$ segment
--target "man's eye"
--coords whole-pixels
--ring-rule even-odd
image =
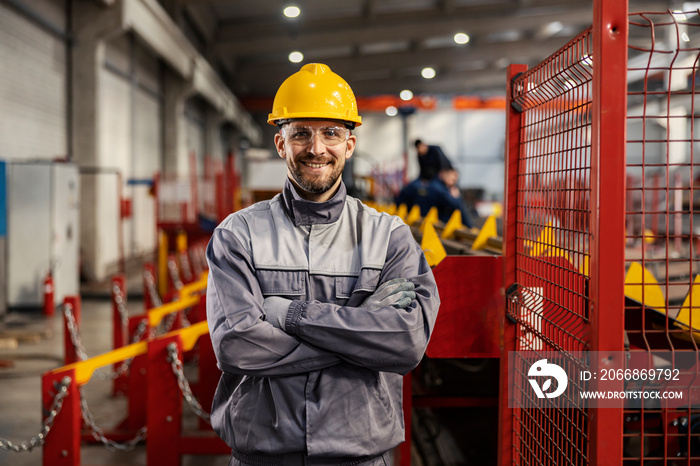
[[[339,129],[337,128],[327,128],[323,130],[324,136],[331,138],[337,138],[341,137],[341,133]]]
[[[307,131],[302,130],[300,131],[296,131],[292,133],[290,137],[293,139],[304,139],[309,137],[310,133]]]

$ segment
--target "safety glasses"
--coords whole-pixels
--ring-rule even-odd
[[[319,136],[322,143],[328,146],[336,145],[344,142],[348,140],[350,132],[347,128],[335,126],[315,128],[299,126],[285,127],[281,129],[281,133],[284,139],[291,144],[299,146],[305,146],[310,144],[313,140],[315,135]]]

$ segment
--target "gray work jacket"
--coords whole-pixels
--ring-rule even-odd
[[[303,454],[312,457],[371,457],[393,448],[405,439],[402,406],[402,377],[421,361],[438,313],[439,297],[433,274],[409,229],[398,217],[379,212],[346,195],[344,184],[328,202],[316,203],[301,199],[288,179],[282,194],[232,214],[217,227],[206,251],[210,269],[207,293],[207,317],[218,364],[223,373],[212,405],[212,426],[241,459],[263,455]],[[400,276],[414,283],[417,297],[406,310],[388,306],[373,311],[357,307],[382,283]],[[280,296],[291,300],[284,332],[264,320],[263,299],[269,296]]]

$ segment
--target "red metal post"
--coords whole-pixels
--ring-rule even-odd
[[[64,399],[60,412],[56,416],[51,429],[46,437],[43,445],[42,462],[43,466],[79,466],[81,462],[81,452],[80,448],[81,436],[81,420],[79,392],[75,380],[75,374],[73,369],[58,373],[48,372],[42,376],[42,418],[46,419],[49,415],[61,381],[66,377],[70,378],[67,395]]]
[[[131,364],[128,374],[127,394],[128,400],[127,416],[119,423],[116,429],[131,432],[136,432],[146,424],[146,413],[148,409],[146,398],[146,386],[148,367],[148,363],[147,356],[143,354],[134,358]],[[149,430],[149,439],[151,433]]]
[[[172,343],[177,344],[179,357],[181,358],[181,346],[178,337],[160,338],[149,342],[147,355],[149,371],[146,386],[148,439],[147,444],[147,465],[180,466],[180,436],[182,417],[182,396],[174,373],[168,360],[168,345]]]
[[[590,263],[590,313],[591,351],[599,351],[600,359],[591,362],[591,371],[608,366],[624,367],[624,362],[615,360],[623,350],[624,320],[625,224],[626,135],[628,6],[626,1],[618,2],[595,0],[593,12],[593,95],[591,177],[592,234]],[[611,458],[620,459],[623,454],[623,413],[617,409],[590,409],[590,438],[589,451],[591,464],[606,464]],[[595,380],[592,389],[596,388]]]
[[[506,152],[503,239],[503,273],[505,290],[516,282],[516,274],[517,230],[516,226],[518,198],[518,167],[521,139],[521,134],[523,115],[511,105],[512,92],[511,87],[515,76],[528,70],[526,65],[510,65],[507,72],[506,95],[507,102],[506,111]],[[504,312],[499,316],[503,330],[503,347],[500,363],[499,400],[499,434],[498,465],[512,464],[513,432],[513,412],[508,406],[509,395],[508,390],[508,351],[515,351],[515,325],[507,319]]]
[[[49,270],[44,280],[43,285],[43,313],[45,317],[53,317],[55,312],[55,301],[54,292],[55,290],[53,278],[51,269]]]
[[[197,163],[197,153],[193,151],[190,154],[190,170],[191,200],[190,198],[191,206],[191,221],[188,217],[182,219],[184,223],[196,223],[199,211],[198,198],[198,186]]]
[[[68,325],[68,321],[64,313],[64,365],[67,365],[76,362],[80,360],[77,353],[77,349],[74,347]],[[80,312],[81,300],[80,296],[66,296],[64,299],[64,306],[68,305],[71,306],[71,310],[74,320],[75,327],[79,332],[80,326],[80,318],[81,314]]]
[[[411,466],[411,447],[412,425],[412,372],[410,372],[403,377],[403,409],[405,429],[405,441],[398,446],[399,456],[398,464],[402,466]]]

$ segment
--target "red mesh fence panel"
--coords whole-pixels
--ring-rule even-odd
[[[591,116],[593,79],[592,36],[590,28],[538,65],[513,80],[510,102],[521,114],[520,144],[517,173],[517,200],[515,262],[515,284],[508,291],[507,315],[516,325],[516,351],[556,352],[561,355],[558,364],[571,374],[579,363],[571,354],[589,350],[588,291],[589,276],[591,161]],[[529,386],[516,386],[513,414],[513,462],[524,465],[588,465],[588,412],[576,404],[572,395],[581,387],[571,382],[563,397],[550,400],[549,408],[537,408],[534,393]],[[526,375],[531,362],[518,357],[516,352],[513,369]]]
[[[700,224],[697,215],[700,210],[698,156],[694,155],[699,143],[697,127],[697,98],[700,21],[698,11],[630,14],[629,32],[627,138],[626,234],[625,245],[625,327],[630,351],[666,350],[669,358],[655,360],[656,367],[670,367],[684,352],[696,361],[700,332],[700,281],[696,280],[699,261],[697,243]],[[700,407],[688,400],[685,406],[670,408],[666,400],[625,404],[624,446],[624,464],[700,464]],[[686,370],[697,372],[697,365]]]

